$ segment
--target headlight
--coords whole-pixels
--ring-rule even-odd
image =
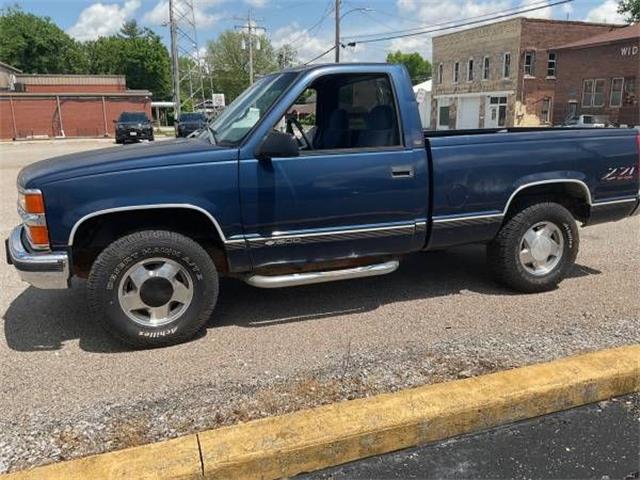
[[[42,250],[50,248],[49,239],[49,235],[46,222],[44,200],[41,190],[31,189],[26,190],[19,188],[18,199],[18,211],[26,230],[29,242],[34,249]]]

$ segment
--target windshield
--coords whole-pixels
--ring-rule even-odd
[[[124,122],[143,122],[147,121],[147,118],[145,113],[141,112],[123,112],[120,116],[119,121]]]
[[[256,82],[246,90],[231,103],[217,119],[213,121],[209,128],[215,136],[215,143],[235,145],[239,144],[242,140],[253,127],[259,121],[293,81],[297,74],[293,72],[284,73],[266,76]],[[201,135],[207,135],[207,131],[203,131]]]
[[[204,115],[200,113],[185,113],[180,116],[180,121],[184,122],[191,121],[204,121],[205,119]]]

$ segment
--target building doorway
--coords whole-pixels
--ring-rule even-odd
[[[485,128],[497,128],[506,127],[507,100],[507,96],[497,97],[492,96],[487,99],[485,119]]]
[[[477,97],[458,98],[457,122],[456,127],[458,129],[477,129],[479,126],[480,108],[481,98]]]

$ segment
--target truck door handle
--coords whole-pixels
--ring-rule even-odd
[[[414,166],[391,166],[391,174],[392,178],[414,178]]]

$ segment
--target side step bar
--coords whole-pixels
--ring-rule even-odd
[[[298,273],[271,276],[261,275],[255,275],[245,278],[245,282],[255,287],[264,288],[275,288],[295,286],[350,279],[382,275],[394,272],[399,266],[399,260],[392,260],[387,262],[339,270]]]

